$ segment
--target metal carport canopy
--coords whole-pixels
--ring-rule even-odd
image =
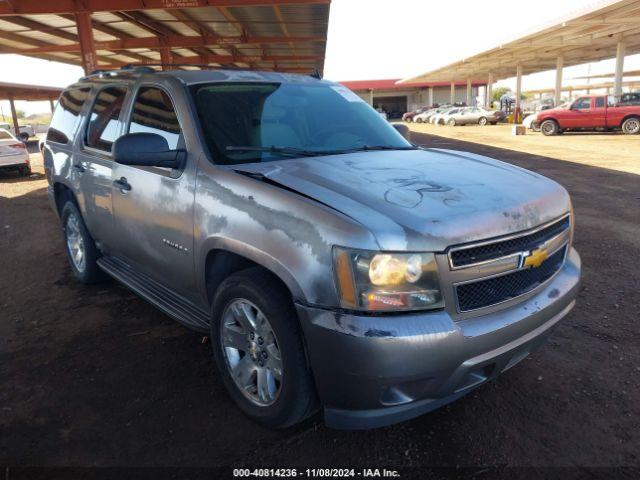
[[[13,53],[84,66],[85,70],[116,68],[129,64],[173,63],[191,65],[220,65],[251,69],[309,73],[323,70],[326,45],[330,0],[58,0],[54,1],[32,0],[0,0],[0,53]]]
[[[473,56],[411,78],[405,79],[400,82],[450,81],[471,78],[488,78],[490,84],[496,80],[554,69],[559,71],[555,90],[561,89],[561,74],[563,67],[598,61],[614,57],[618,58],[617,67],[617,83],[621,85],[623,60],[625,55],[640,53],[640,0],[605,0],[559,20],[534,32]]]

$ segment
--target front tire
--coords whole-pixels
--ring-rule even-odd
[[[21,132],[19,135],[19,139],[24,142],[26,143],[29,139],[29,134],[25,132]]]
[[[640,133],[640,118],[636,117],[630,117],[623,122],[621,127],[624,134],[632,135]]]
[[[211,341],[215,361],[228,392],[242,411],[253,420],[272,428],[284,428],[300,422],[312,414],[318,405],[311,371],[307,362],[298,318],[289,294],[274,278],[272,274],[260,268],[251,268],[235,274],[223,281],[216,293],[212,306]]]
[[[104,278],[104,274],[97,264],[97,261],[100,257],[100,253],[87,229],[77,206],[70,200],[65,203],[61,215],[65,244],[68,258],[74,277],[83,284],[92,284],[100,281]]]
[[[486,117],[481,117],[478,122],[478,123],[480,126],[484,126],[487,125],[488,121]]]
[[[452,127],[455,126],[456,126],[456,120],[452,118],[447,121],[447,125]]]
[[[559,134],[559,126],[556,121],[552,120],[546,120],[541,123],[540,128],[541,132],[546,136],[551,136]]]

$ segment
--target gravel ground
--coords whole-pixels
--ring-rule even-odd
[[[74,282],[67,265],[59,225],[46,201],[46,185],[38,155],[34,154],[35,173],[28,179],[19,179],[10,174],[0,174],[0,381],[0,465],[73,466],[187,466],[196,467],[264,465],[278,466],[459,467],[511,466],[640,466],[640,336],[638,327],[640,238],[640,177],[633,174],[416,133],[415,140],[430,146],[468,150],[496,157],[549,176],[565,185],[573,196],[577,222],[575,244],[584,261],[584,283],[575,309],[561,324],[547,345],[504,375],[457,402],[432,413],[392,427],[370,431],[349,432],[327,429],[317,417],[300,426],[283,431],[269,431],[247,420],[232,403],[212,365],[210,349],[201,336],[183,328],[115,282],[88,287]],[[571,478],[565,470],[561,478]]]

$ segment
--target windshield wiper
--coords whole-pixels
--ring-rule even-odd
[[[236,152],[263,152],[286,156],[314,156],[325,155],[333,152],[324,152],[301,149],[293,147],[286,147],[272,146],[268,147],[264,146],[227,146],[225,150]]]
[[[362,145],[362,146],[351,149],[344,151],[380,151],[403,150],[417,150],[421,148],[415,146],[400,146],[378,145]]]

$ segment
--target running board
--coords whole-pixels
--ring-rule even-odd
[[[175,320],[192,329],[205,333],[209,333],[209,314],[164,286],[153,280],[146,275],[135,271],[130,265],[112,256],[104,256],[96,261],[101,269]]]

